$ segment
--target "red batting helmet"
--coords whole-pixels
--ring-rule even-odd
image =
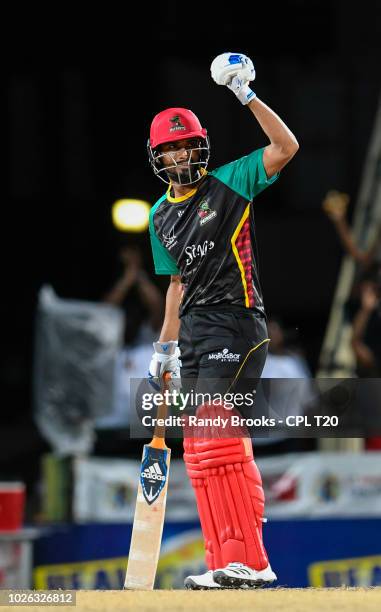
[[[201,137],[205,139],[207,134],[207,130],[201,126],[200,122],[196,115],[190,110],[182,108],[169,108],[157,114],[152,121],[150,132],[150,146],[154,149],[159,145],[168,142],[189,138]]]
[[[202,127],[198,118],[191,110],[182,108],[169,108],[157,114],[152,121],[150,132],[150,137],[147,146],[149,158],[151,164],[156,175],[166,183],[171,182],[162,176],[165,175],[170,179],[181,184],[190,184],[197,181],[202,175],[201,168],[206,168],[209,159],[210,145],[206,129]],[[190,154],[188,162],[189,166],[187,176],[177,168],[175,161],[173,166],[164,168],[161,161],[162,154],[156,149],[160,145],[169,142],[186,139],[193,139],[198,138],[202,139],[197,147],[193,147],[193,150],[198,150],[200,159],[196,162],[192,162]]]

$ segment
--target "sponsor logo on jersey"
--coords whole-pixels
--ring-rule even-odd
[[[170,119],[170,121],[172,124],[172,125],[169,129],[170,132],[183,131],[187,130],[186,129],[186,128],[181,122],[179,115],[176,115]]]
[[[177,243],[177,238],[175,235],[174,230],[174,226],[173,226],[170,231],[167,235],[163,233],[163,242],[165,247],[169,250],[171,250]]]
[[[179,210],[177,213],[179,218],[180,217],[184,214],[185,211],[183,210]]]
[[[207,200],[202,200],[200,204],[198,205],[197,212],[200,218],[200,224],[201,226],[208,222],[217,216],[217,212],[215,211],[210,209],[209,205]]]
[[[215,360],[223,362],[239,362],[240,360],[240,354],[237,354],[230,352],[228,348],[224,348],[221,352],[214,353],[210,353],[208,356],[209,361],[210,360]]]
[[[149,447],[145,447],[145,455],[143,459],[140,476],[140,480],[144,497],[148,504],[151,505],[157,498],[165,485],[167,478],[166,451]]]
[[[187,256],[186,262],[186,266],[191,265],[195,259],[205,257],[208,251],[214,249],[214,242],[206,240],[202,243],[197,245],[190,245],[185,248],[185,253]]]

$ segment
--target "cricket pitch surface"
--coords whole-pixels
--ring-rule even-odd
[[[317,588],[291,589],[281,588],[245,591],[239,590],[225,590],[216,592],[176,590],[170,591],[76,591],[76,606],[41,606],[39,609],[45,612],[51,611],[60,612],[104,611],[123,612],[129,611],[138,612],[230,612],[236,610],[240,612],[278,612],[287,611],[291,612],[340,611],[381,611],[381,587],[367,588],[343,588],[337,589],[323,589]],[[1,607],[1,610],[13,611],[18,608],[26,610],[25,606]],[[37,610],[37,607],[29,606],[27,608]]]

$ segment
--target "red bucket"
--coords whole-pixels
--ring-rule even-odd
[[[24,515],[25,499],[25,485],[21,482],[0,482],[0,531],[16,531],[22,528]]]

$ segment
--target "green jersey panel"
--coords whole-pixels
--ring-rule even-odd
[[[149,228],[152,252],[153,253],[154,265],[156,274],[163,275],[179,275],[180,272],[174,259],[169,252],[157,237],[154,225],[154,215],[157,209],[164,200],[166,200],[166,195],[164,195],[151,209],[149,217]]]
[[[210,172],[210,174],[222,182],[243,197],[250,201],[279,177],[279,172],[269,179],[266,174],[263,163],[263,148],[254,151],[250,154],[220,167]]]

